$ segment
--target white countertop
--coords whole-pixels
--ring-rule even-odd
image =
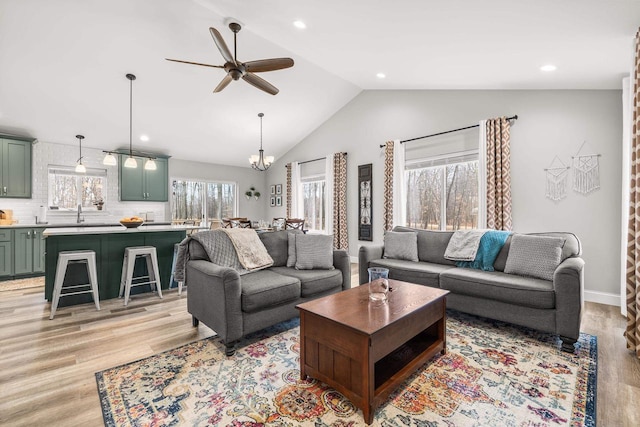
[[[191,230],[204,230],[208,228],[203,226],[185,225],[143,225],[136,228],[127,228],[123,226],[117,227],[112,226],[100,227],[72,227],[46,228],[43,232],[43,236],[80,235],[105,234],[118,234],[129,233],[152,232],[172,231]]]

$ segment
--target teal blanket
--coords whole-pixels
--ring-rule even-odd
[[[488,230],[482,237],[480,240],[478,249],[474,261],[460,261],[455,263],[459,267],[477,269],[487,271],[494,271],[493,265],[500,251],[511,233],[510,231]]]

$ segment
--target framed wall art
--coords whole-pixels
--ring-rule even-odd
[[[278,207],[282,206],[282,196],[280,195],[276,195],[275,198],[275,202]]]
[[[282,184],[276,184],[275,189],[275,194],[278,195],[282,195]]]
[[[275,196],[272,195],[270,198],[270,205],[271,207],[275,207],[276,206],[275,199],[276,199]]]
[[[367,164],[358,166],[359,209],[358,222],[358,239],[365,241],[372,241],[372,164]]]
[[[275,195],[275,185],[271,185],[270,188],[270,193],[271,195]]]

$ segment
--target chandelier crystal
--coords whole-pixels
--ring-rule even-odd
[[[259,154],[250,156],[249,160],[251,165],[253,169],[260,171],[266,171],[271,165],[275,161],[274,156],[264,156],[264,152],[262,144],[262,119],[264,115],[263,113],[259,113],[258,116],[260,119],[260,145]]]

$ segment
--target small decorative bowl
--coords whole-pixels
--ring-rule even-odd
[[[121,224],[127,228],[136,228],[143,224],[144,221],[119,221]]]

